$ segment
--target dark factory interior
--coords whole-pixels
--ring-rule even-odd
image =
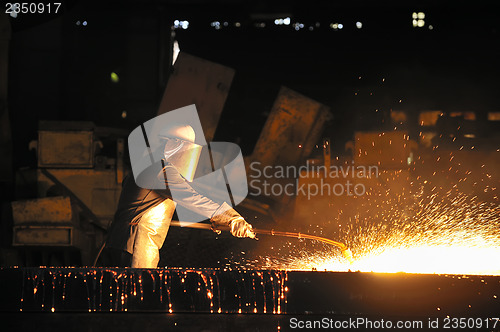
[[[99,331],[108,329],[166,331],[283,331],[307,328],[373,331],[377,329],[500,331],[500,230],[500,4],[496,1],[461,1],[137,0],[60,0],[16,3],[5,2],[0,18],[0,316],[9,331],[41,330]]]

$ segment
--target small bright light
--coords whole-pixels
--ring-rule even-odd
[[[423,19],[421,20],[425,19],[425,13],[423,12],[419,12],[417,15],[418,19]]]
[[[114,72],[113,71],[110,75],[111,82],[116,83],[120,82],[119,81],[119,76]]]
[[[417,27],[418,26],[418,22],[415,18],[412,22],[413,27]]]
[[[241,27],[241,23],[239,22],[235,22],[234,26],[235,24],[235,27]]]
[[[224,22],[223,25],[224,26],[226,27],[230,24],[228,22]]]
[[[174,23],[173,27],[176,29],[180,28],[185,29],[187,29],[189,26],[189,21],[185,20],[175,20]]]
[[[172,65],[173,65],[177,59],[178,56],[180,52],[180,49],[179,44],[177,40],[175,40],[173,44],[173,48]]]
[[[127,116],[127,111],[123,110],[125,111],[122,111],[121,116],[124,120]]]
[[[18,3],[14,3],[16,4],[13,4],[13,9],[15,9],[10,11],[10,16],[14,18],[17,18],[17,13],[19,4]]]
[[[412,17],[413,19],[417,19],[418,18],[418,14],[415,12],[413,12]]]
[[[209,24],[217,30],[218,30],[222,27],[220,27],[220,22],[218,21],[214,21]]]
[[[293,24],[294,27],[297,31],[303,28],[304,28],[304,24],[302,23],[297,22]]]
[[[363,28],[362,27],[362,23],[358,21],[357,23],[356,21],[356,27],[359,29]]]
[[[290,25],[291,21],[290,17],[285,17],[287,18],[283,19],[283,24],[288,25]]]
[[[274,22],[275,25],[279,25],[280,24],[280,20],[279,19],[275,19]]]
[[[339,29],[342,29],[343,28],[343,24],[339,23],[338,26]]]
[[[331,23],[330,26],[330,28],[334,29],[338,29],[338,23]]]
[[[78,21],[76,23],[77,26],[81,25],[81,23],[82,22]]]
[[[428,30],[433,30],[433,26],[431,25],[430,24],[428,28],[430,29]]]
[[[425,25],[425,21],[423,20],[418,20],[417,24],[419,28],[420,27],[423,27]]]
[[[83,21],[82,25],[83,23],[83,26],[87,26],[87,21]]]

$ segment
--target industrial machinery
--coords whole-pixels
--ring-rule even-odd
[[[90,265],[95,254],[95,248],[102,243],[107,228],[114,214],[120,193],[122,180],[127,171],[123,161],[125,148],[124,139],[126,132],[115,129],[99,128],[90,122],[40,121],[39,126],[38,141],[32,141],[29,148],[36,149],[38,165],[36,172],[37,178],[38,198],[12,202],[14,226],[13,233],[13,245],[19,248],[37,248],[43,251],[74,249],[80,250],[81,260],[71,259],[66,254],[64,261],[57,263],[67,265]],[[101,151],[104,147],[102,140],[114,148],[113,154],[106,156]],[[28,260],[27,264],[35,263]],[[32,252],[26,249],[26,253]]]

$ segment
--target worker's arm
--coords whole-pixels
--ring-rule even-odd
[[[238,237],[255,237],[251,225],[247,223],[241,215],[226,203],[218,204],[205,196],[200,194],[195,190],[191,186],[179,173],[173,165],[167,163],[158,176],[159,181],[164,182],[166,190],[154,190],[158,193],[169,198],[173,198],[176,203],[205,217],[211,221],[215,229],[219,226],[230,226],[232,235]]]

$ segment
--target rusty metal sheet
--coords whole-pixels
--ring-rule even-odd
[[[263,166],[268,165],[296,165],[305,159],[311,152],[314,146],[320,137],[324,124],[331,116],[328,107],[322,104],[285,87],[282,87],[276,100],[275,101],[270,114],[253,151],[250,160],[260,162]]]
[[[74,234],[73,233],[78,231],[74,227],[46,226],[15,226],[13,230],[13,245],[32,245],[39,246],[37,245],[64,246],[70,246],[74,244],[73,238]]]
[[[94,139],[93,124],[89,122],[71,122],[41,121],[39,126],[38,141],[38,167],[60,167],[83,168],[92,168],[94,165]]]
[[[73,213],[70,198],[59,196],[57,197],[51,197],[29,200],[15,201],[11,203],[12,207],[14,224],[17,225],[36,222],[39,223],[71,223],[73,220]]]
[[[158,114],[162,114],[188,105],[195,104],[197,109],[207,142],[212,140],[235,73],[233,69],[181,52],[176,60],[159,108]]]

